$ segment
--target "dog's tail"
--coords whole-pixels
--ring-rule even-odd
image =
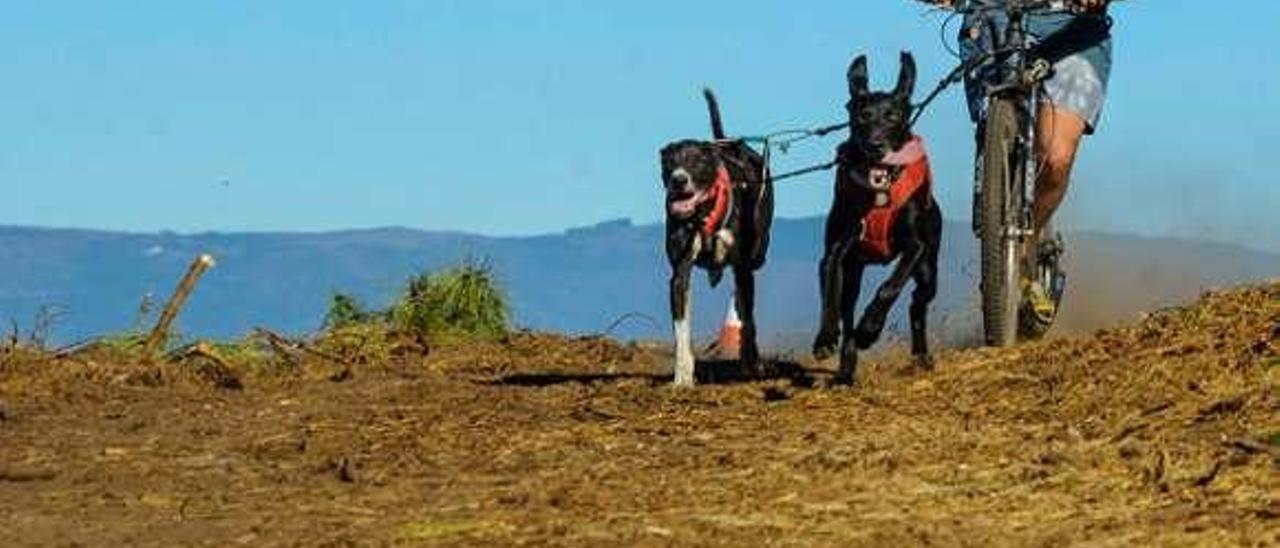
[[[709,109],[713,135],[714,139],[721,140],[726,139],[726,135],[724,129],[720,109],[716,98],[713,92],[710,88],[704,88],[703,93]]]

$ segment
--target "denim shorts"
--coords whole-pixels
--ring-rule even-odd
[[[1109,29],[1109,22],[1097,19],[1094,27],[1083,32],[1072,32],[1051,38],[1054,51],[1063,51],[1054,64],[1054,75],[1044,83],[1045,100],[1055,107],[1075,113],[1086,122],[1090,134],[1099,126],[1111,70],[1113,45]],[[1002,36],[1007,23],[1006,13],[998,11],[990,11],[967,15],[961,28],[959,41],[961,54],[966,60],[993,48],[993,32]],[[1027,18],[1027,32],[1038,41],[1043,41],[1080,17],[1069,13],[1030,14]],[[978,80],[966,79],[966,87],[971,115],[975,122],[981,120],[985,106],[985,89]]]

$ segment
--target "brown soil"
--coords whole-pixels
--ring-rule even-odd
[[[390,365],[351,368],[316,360],[293,369],[209,372],[207,368],[102,363],[84,356],[57,361],[12,348],[0,353],[0,546],[469,545],[987,546],[992,545],[1280,545],[1280,283],[1259,288],[1210,295],[1194,307],[1157,312],[1138,325],[1108,330],[1090,338],[1048,341],[1008,351],[957,351],[943,354],[937,373],[919,374],[894,357],[866,365],[857,390],[821,389],[825,369],[782,364],[776,380],[736,380],[727,364],[704,364],[705,386],[689,391],[667,388],[668,359],[662,352],[600,340],[521,334],[499,343],[436,349],[430,356]]]

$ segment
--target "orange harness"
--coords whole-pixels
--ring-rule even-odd
[[[901,168],[898,178],[887,184],[887,188],[872,187],[878,193],[877,204],[863,218],[859,247],[869,260],[887,262],[893,258],[895,254],[892,243],[892,229],[902,208],[919,192],[931,192],[931,172],[922,138],[914,136],[901,150],[892,153],[883,160],[884,164]]]
[[[709,199],[713,201],[713,208],[705,220],[702,229],[702,235],[704,239],[708,239],[723,227],[731,204],[732,180],[726,166],[722,165],[717,168],[717,177],[709,190],[710,194]]]

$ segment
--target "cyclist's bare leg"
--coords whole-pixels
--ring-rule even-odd
[[[1038,132],[1037,155],[1043,162],[1043,168],[1037,181],[1032,205],[1033,227],[1037,237],[1031,240],[1038,241],[1039,234],[1048,223],[1065,198],[1079,145],[1086,129],[1086,122],[1078,115],[1065,109],[1043,106],[1038,119]]]
[[[1036,184],[1032,207],[1033,234],[1024,251],[1024,291],[1030,292],[1027,296],[1034,310],[1041,314],[1051,315],[1056,307],[1045,287],[1037,281],[1034,274],[1039,266],[1039,244],[1042,234],[1065,197],[1079,145],[1086,128],[1084,120],[1073,112],[1044,105],[1038,117],[1038,129],[1037,155],[1043,162]]]

